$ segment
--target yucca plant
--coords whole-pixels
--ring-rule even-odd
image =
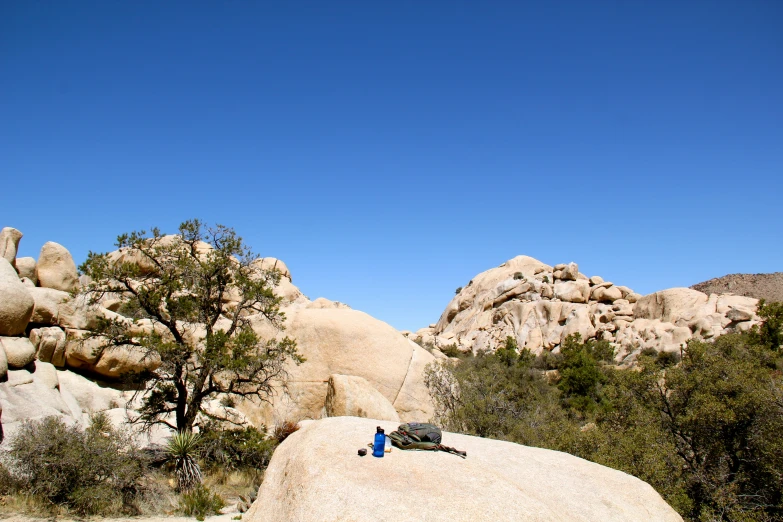
[[[175,462],[175,471],[177,479],[178,491],[183,492],[189,491],[202,484],[202,474],[196,459],[197,454],[196,449],[200,439],[199,434],[190,432],[179,432],[169,439],[167,449],[168,453]]]

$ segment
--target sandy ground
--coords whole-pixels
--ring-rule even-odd
[[[92,517],[87,520],[98,522],[156,522],[160,521],[171,522],[194,522],[196,519],[192,517],[176,516],[156,516],[154,517],[138,517],[112,518]],[[20,515],[6,514],[0,515],[0,519],[4,522],[50,522],[54,520],[62,522],[83,522],[82,519],[66,518],[39,518]],[[205,518],[205,521],[214,522],[230,522],[240,514],[234,512]]]

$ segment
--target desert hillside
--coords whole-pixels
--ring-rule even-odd
[[[770,302],[778,302],[783,301],[783,272],[760,274],[731,274],[699,283],[689,287],[695,290],[708,294],[715,293],[728,293],[760,299]]]

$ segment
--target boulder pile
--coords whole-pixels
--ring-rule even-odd
[[[287,438],[274,453],[255,501],[242,520],[250,522],[388,520],[419,520],[452,522],[484,520],[511,521],[594,521],[598,522],[641,521],[682,521],[680,517],[649,484],[629,475],[564,453],[500,441],[445,432],[442,437],[445,444],[467,452],[467,459],[443,452],[393,450],[382,458],[357,456],[357,449],[367,447],[378,424],[388,432],[397,429],[397,423],[352,417],[336,417],[302,423],[301,429]]]
[[[643,296],[626,287],[609,282],[598,276],[589,277],[579,272],[577,263],[560,264],[553,267],[527,256],[518,256],[497,267],[479,274],[451,300],[437,323],[408,336],[422,343],[441,347],[452,345],[463,351],[494,350],[510,336],[515,339],[520,348],[527,348],[536,355],[544,351],[556,351],[568,335],[579,334],[583,340],[592,339],[606,340],[615,346],[617,361],[631,364],[640,351],[650,348],[660,351],[677,351],[691,338],[707,339],[736,330],[743,332],[759,322],[755,313],[757,299],[727,294],[706,294],[687,288],[674,288]]]
[[[23,233],[8,226],[0,231],[0,405],[4,409],[3,426],[12,430],[21,420],[55,414],[67,417],[69,422],[83,422],[89,412],[107,411],[115,421],[133,417],[132,390],[125,389],[121,378],[129,373],[156,369],[162,362],[131,345],[106,347],[90,334],[101,318],[126,321],[141,332],[157,327],[147,319],[133,320],[122,315],[124,295],[106,295],[97,303],[92,305],[83,293],[74,259],[65,247],[51,241],[43,245],[38,259],[15,257]],[[281,276],[275,292],[283,298],[282,308],[287,317],[285,334],[297,340],[299,351],[308,361],[300,366],[290,365],[288,382],[269,403],[242,401],[225,414],[244,423],[271,426],[281,422],[335,415],[372,416],[396,421],[429,418],[433,411],[423,379],[423,368],[434,357],[388,325],[344,304],[321,298],[311,301],[292,282],[291,273],[283,261],[268,256],[255,261],[264,270],[277,270]],[[143,270],[147,259],[132,250],[124,249],[108,254],[113,262],[133,262]],[[261,315],[250,318],[257,332],[265,337],[280,335]],[[221,408],[221,401],[216,399],[206,408]],[[211,248],[206,242],[200,247],[204,252]],[[234,296],[225,296],[229,307]]]

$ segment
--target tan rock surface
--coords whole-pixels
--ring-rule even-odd
[[[56,366],[61,367],[65,365],[65,358],[66,336],[64,331],[58,327],[45,327],[31,330],[29,338],[31,342],[36,349],[36,356],[39,361],[50,363]]]
[[[324,406],[327,417],[344,416],[353,416],[367,418],[381,419],[395,422],[399,422],[399,416],[391,403],[381,394],[364,378],[355,376],[334,374],[329,377],[327,385],[327,393]]]
[[[156,353],[149,353],[144,349],[139,347],[127,345],[109,347],[103,350],[98,361],[91,369],[94,372],[105,377],[114,378],[141,372],[145,370],[153,371],[159,367],[161,363],[160,356]]]
[[[18,244],[23,235],[20,231],[11,227],[4,227],[0,232],[0,258],[2,258],[9,262],[12,266],[15,266],[15,261],[18,248]]]
[[[59,309],[61,304],[70,299],[70,293],[50,288],[36,287],[28,289],[35,303],[33,314],[30,320],[31,323],[54,325],[58,323]]]
[[[22,334],[27,326],[34,310],[34,300],[29,291],[20,280],[16,271],[6,259],[0,259],[0,336],[10,336]]]
[[[75,291],[79,287],[78,273],[74,261],[69,251],[63,246],[54,242],[47,242],[42,246],[36,266],[36,275],[38,283],[41,287],[50,288],[67,292]]]
[[[394,406],[403,421],[431,417],[433,409],[423,382],[422,366],[435,358],[425,350],[414,347],[393,327],[362,312],[346,308],[299,308],[286,308],[286,330],[282,333],[297,340],[299,352],[308,360],[300,366],[290,365],[287,393],[278,395],[271,409],[245,403],[240,408],[255,423],[274,424],[284,419],[321,418],[324,406],[329,376],[338,374],[362,377]],[[253,327],[263,336],[269,336],[274,334],[260,322]]]
[[[615,346],[618,363],[644,348],[651,348],[661,351],[675,351],[691,337],[707,339],[735,330],[746,330],[759,322],[755,312],[757,301],[751,298],[731,295],[706,295],[691,289],[678,288],[661,291],[644,297],[625,286],[615,285],[599,276],[588,278],[579,272],[576,263],[562,264],[551,267],[527,256],[519,256],[497,267],[479,274],[450,301],[434,328],[418,330],[414,339],[437,347],[454,344],[463,351],[494,350],[510,336],[516,340],[518,345],[538,354],[545,350],[556,350],[568,335],[579,333],[583,339],[605,339]]]
[[[21,258],[17,258],[15,262],[15,267],[18,273],[20,278],[26,278],[30,280],[35,284],[37,284],[37,278],[35,272],[36,262],[35,258],[31,257],[23,257]]]
[[[635,309],[635,316],[639,318],[660,320],[673,323],[682,318],[689,319],[696,315],[696,310],[707,304],[708,296],[698,291],[687,288],[672,288],[645,296],[636,302]]]
[[[389,431],[396,429],[396,423],[351,417],[337,417],[306,422],[277,449],[267,470],[257,499],[242,519],[247,522],[302,522],[427,520],[433,522],[474,522],[478,520],[515,521],[631,522],[646,521],[673,522],[683,520],[649,485],[629,475],[563,453],[488,439],[444,433],[444,443],[468,452],[466,460],[443,452],[424,452],[393,450],[383,458],[357,457],[357,450],[371,441],[377,424]]]
[[[35,359],[36,349],[27,337],[0,337],[0,344],[5,351],[8,367],[11,369],[19,369],[23,368]]]

